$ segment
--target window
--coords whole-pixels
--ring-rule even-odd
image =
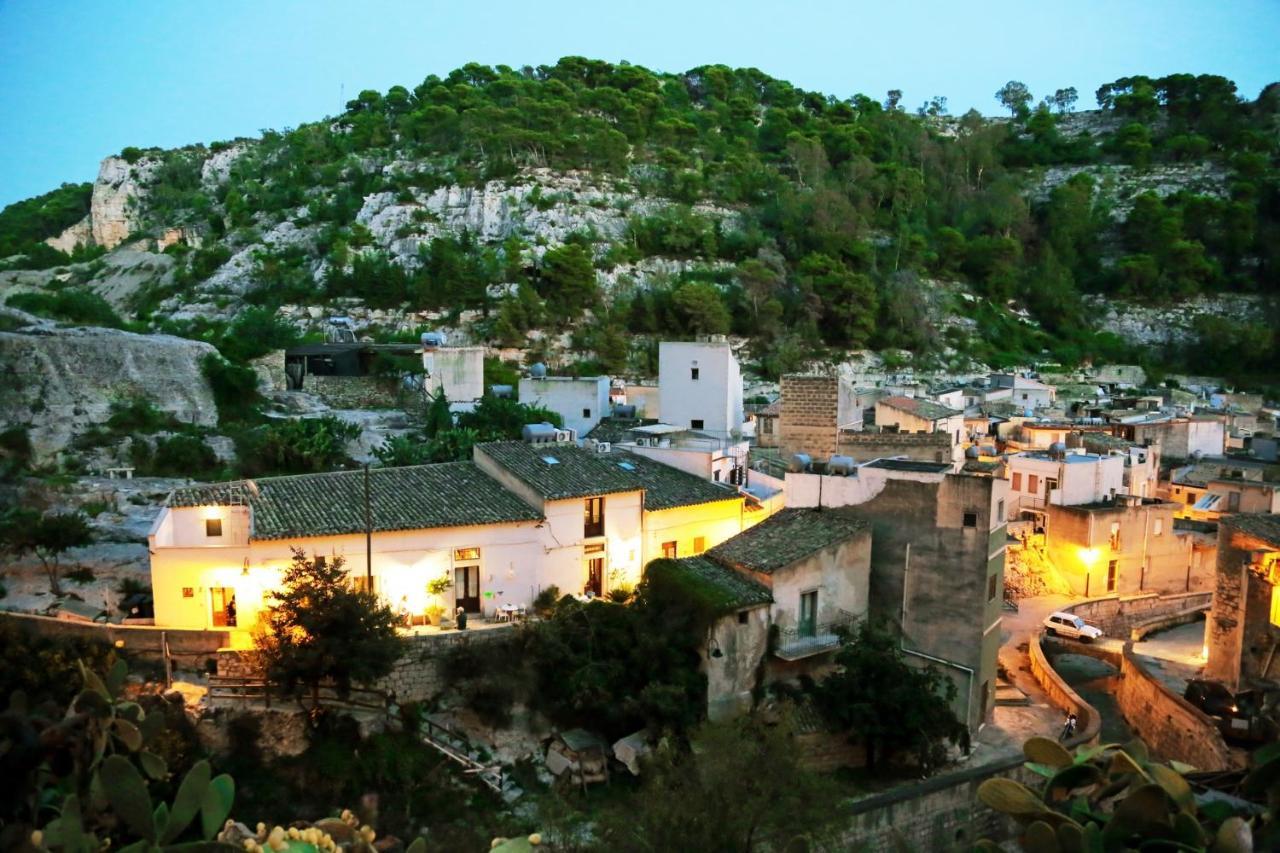
[[[675,559],[677,556],[677,541],[662,542],[662,553],[664,558],[671,559]]]
[[[376,584],[375,579],[364,574],[352,575],[352,586],[358,591],[363,592],[376,593]]]
[[[584,538],[604,536],[604,525],[603,510],[604,500],[601,496],[587,499],[584,504]]]
[[[691,419],[691,429],[699,430],[704,428],[704,419]]]
[[[1011,478],[1011,490],[1013,491],[1020,492],[1022,488],[1022,476],[1021,472],[1013,472]]]
[[[1227,508],[1229,512],[1238,512],[1240,503],[1240,492],[1228,492],[1228,506]]]
[[[1107,592],[1111,592],[1115,591],[1117,578],[1117,560],[1111,560],[1108,564],[1106,584],[1106,588]]]
[[[191,587],[182,587],[182,598],[194,598],[194,589]]]
[[[1024,392],[1023,394],[1022,392],[1021,399],[1025,402],[1028,398],[1028,394]]]
[[[584,408],[582,411],[582,416],[585,418],[591,418],[591,408]]]
[[[798,626],[800,636],[809,637],[816,636],[817,624],[818,591],[814,590],[801,593]]]
[[[739,625],[744,625],[748,624],[748,611],[742,610],[737,613],[737,619]]]
[[[454,549],[454,561],[474,561],[480,559],[480,549],[475,547],[468,548],[458,548]]]
[[[965,512],[963,515],[963,526],[969,528],[977,528],[977,519],[978,517],[976,512]]]
[[[206,537],[222,537],[222,519],[205,519]]]
[[[1280,583],[1272,587],[1270,611],[1270,621],[1272,625],[1280,626]]]
[[[1163,519],[1158,518],[1154,520],[1153,527],[1153,535],[1158,536],[1162,535],[1163,529]]]
[[[1189,505],[1193,504],[1195,501],[1195,496],[1189,489],[1185,496],[1185,503]]]
[[[1005,516],[1005,502],[1003,498],[997,501],[997,514],[996,512],[997,521],[1003,520]]]
[[[1027,491],[1033,495],[1038,494],[1038,476],[1034,474],[1030,474],[1028,477],[1028,486]]]
[[[721,473],[718,469],[713,472],[713,480],[716,482],[720,482],[721,478]]]
[[[1109,543],[1111,551],[1117,551],[1121,550],[1120,533],[1120,526],[1119,522],[1112,522],[1110,530]]]
[[[706,550],[705,541],[705,537],[694,537],[694,543],[693,548],[695,554],[701,554]]]
[[[327,563],[327,557],[323,555],[316,555],[314,558],[314,564],[316,568],[322,568],[326,567]]]
[[[989,576],[988,582],[987,601],[990,602],[994,600],[996,596],[998,587],[998,575],[994,574]]]
[[[695,381],[699,380],[700,376],[700,371],[698,367],[691,367],[691,380]]]

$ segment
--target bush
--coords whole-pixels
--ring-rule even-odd
[[[286,420],[265,425],[241,433],[236,439],[241,474],[248,477],[271,475],[325,472],[352,464],[346,450],[346,444],[360,435],[360,428],[330,415],[318,418]]]
[[[257,374],[250,368],[234,364],[218,355],[208,354],[201,361],[202,373],[209,382],[218,411],[220,423],[224,424],[254,420],[257,414],[257,406],[261,399],[258,390]]]
[[[148,434],[178,426],[177,422],[171,414],[159,410],[145,397],[136,396],[121,400],[114,400],[110,405],[110,413],[106,423],[111,432],[118,435],[139,434]]]
[[[106,300],[91,291],[75,288],[68,288],[54,292],[28,292],[11,295],[6,301],[6,305],[34,314],[65,322],[114,328],[123,328],[126,324]]]
[[[62,576],[66,579],[79,584],[91,583],[96,579],[96,575],[90,567],[80,565],[64,572]]]
[[[184,477],[201,479],[215,471],[220,466],[217,456],[201,437],[195,435],[179,434],[159,439],[156,444],[152,458],[151,473],[158,476]]]

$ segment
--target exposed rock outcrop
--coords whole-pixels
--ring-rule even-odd
[[[111,249],[118,245],[139,227],[138,199],[145,191],[145,183],[155,165],[153,161],[141,160],[133,164],[120,157],[107,157],[101,163],[98,177],[93,187],[90,218],[93,245]]]
[[[31,439],[37,454],[44,456],[62,449],[78,431],[107,420],[113,400],[139,396],[185,423],[215,427],[218,417],[213,396],[200,368],[201,358],[216,351],[210,344],[164,335],[143,335],[106,328],[55,328],[35,325],[15,332],[0,332],[0,424],[31,424]]]
[[[1197,317],[1204,315],[1230,318],[1236,321],[1257,321],[1263,319],[1263,301],[1257,296],[1241,294],[1219,294],[1211,296],[1200,296],[1172,305],[1155,306],[1119,301],[1096,296],[1086,296],[1086,301],[1097,317],[1100,329],[1114,333],[1130,343],[1145,345],[1185,345],[1195,341],[1194,323]]]
[[[70,253],[78,247],[93,245],[92,218],[91,214],[86,216],[78,222],[68,227],[60,234],[45,240],[46,244],[59,251]]]

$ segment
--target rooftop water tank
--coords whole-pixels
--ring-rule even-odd
[[[490,387],[490,392],[493,397],[498,398],[506,398],[508,399],[513,397],[513,386],[509,385],[500,385],[496,384],[491,386]]]
[[[1048,449],[1050,455],[1055,458],[1062,458],[1066,455],[1067,447],[1064,442],[1053,442]]]
[[[972,445],[965,449],[965,457],[968,459],[978,459],[980,456],[980,452],[978,446]]]
[[[526,424],[522,430],[522,438],[525,443],[535,444],[554,443],[557,439],[557,428],[548,422],[533,424]]]
[[[612,407],[611,412],[612,416],[616,418],[627,419],[632,419],[636,418],[637,406],[629,404],[617,404]]]
[[[812,460],[808,454],[801,453],[797,453],[792,456],[788,466],[789,471],[795,473],[799,473],[808,471],[811,465]]]
[[[539,362],[530,366],[529,371],[530,378],[541,379],[547,377],[547,369],[544,363]]]
[[[437,348],[445,345],[446,339],[444,333],[437,331],[429,331],[421,334],[420,338],[421,344],[424,348]]]
[[[827,464],[827,473],[831,475],[844,476],[848,476],[852,474],[855,468],[855,461],[851,456],[843,455],[833,455],[829,460]]]

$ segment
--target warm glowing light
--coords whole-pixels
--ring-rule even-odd
[[[1200,657],[1207,660],[1209,651],[1207,644],[1203,644]]]
[[[1099,551],[1095,548],[1080,548],[1079,555],[1080,560],[1087,568],[1092,566],[1099,558]]]

